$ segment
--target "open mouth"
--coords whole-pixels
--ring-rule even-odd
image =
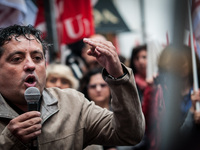
[[[30,84],[34,82],[36,80],[33,78],[29,78],[25,81],[29,83],[30,83]]]
[[[25,79],[25,83],[29,86],[34,86],[35,82],[36,84],[36,80],[35,76],[29,76]]]

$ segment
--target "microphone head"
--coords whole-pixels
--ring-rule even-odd
[[[40,94],[40,90],[39,92],[38,88],[34,87],[30,87],[26,89],[24,94],[25,100],[26,98],[27,103],[38,103],[39,100],[41,95]]]

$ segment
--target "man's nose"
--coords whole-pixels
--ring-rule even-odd
[[[25,62],[24,70],[29,71],[34,71],[35,69],[35,64],[31,58],[27,58]]]

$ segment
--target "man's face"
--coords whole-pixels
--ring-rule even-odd
[[[0,92],[3,96],[5,98],[17,105],[25,105],[26,103],[25,99],[24,98],[24,94],[25,90],[29,87],[35,87],[39,89],[41,93],[42,92],[44,88],[46,79],[46,74],[45,70],[46,68],[44,55],[41,43],[32,36],[29,37],[34,40],[27,40],[25,37],[21,36],[17,38],[17,41],[13,36],[11,40],[3,45],[4,52],[0,60]]]

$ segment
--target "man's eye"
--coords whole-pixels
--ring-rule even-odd
[[[36,60],[41,60],[43,58],[39,57],[35,57]]]
[[[15,57],[10,60],[15,63],[22,61],[22,58],[20,57]]]
[[[34,59],[34,60],[39,61],[41,61],[43,58],[39,56],[35,56]]]

